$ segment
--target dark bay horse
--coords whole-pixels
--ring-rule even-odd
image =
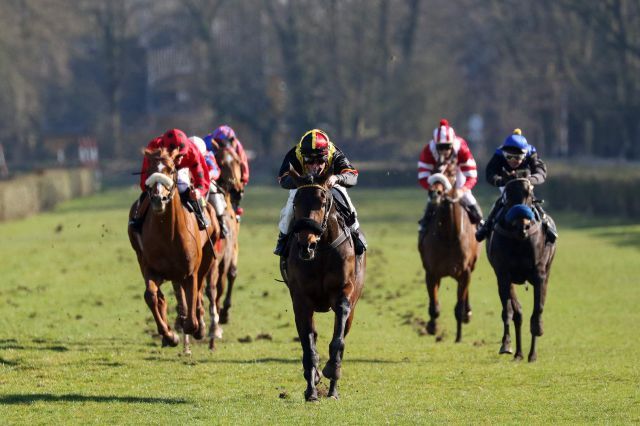
[[[217,184],[224,195],[226,203],[224,218],[227,224],[228,232],[226,238],[220,240],[216,247],[217,257],[207,279],[206,293],[209,300],[209,310],[211,321],[209,333],[209,346],[210,350],[215,350],[215,338],[222,338],[222,328],[218,325],[228,323],[233,286],[237,276],[237,269],[239,249],[239,238],[240,225],[232,204],[231,195],[232,191],[240,192],[244,189],[241,180],[241,160],[235,151],[230,147],[218,147],[216,154],[216,159],[221,169],[221,175]],[[226,295],[221,308],[222,295]]]
[[[533,195],[533,185],[525,178],[518,178],[507,183],[504,189],[505,214],[497,223],[487,244],[487,252],[489,260],[496,274],[500,299],[502,304],[502,319],[505,327],[499,354],[512,354],[509,324],[513,319],[516,335],[516,350],[514,358],[518,360],[523,359],[521,340],[522,308],[517,298],[514,284],[524,284],[526,280],[533,286],[534,304],[530,324],[532,339],[528,360],[532,362],[537,359],[536,338],[543,335],[543,324],[542,317],[551,265],[555,254],[556,246],[547,240],[541,221],[536,220],[532,209]],[[549,221],[553,220],[547,215]]]
[[[200,232],[195,216],[183,206],[177,191],[177,171],[175,165],[179,160],[178,149],[168,153],[165,149],[153,150],[146,149],[143,154],[149,159],[147,189],[150,200],[150,210],[145,216],[141,234],[135,232],[129,227],[128,233],[131,244],[136,254],[146,287],[145,300],[155,319],[158,331],[162,336],[162,346],[176,346],[179,342],[179,337],[171,328],[167,320],[167,301],[159,286],[166,280],[172,281],[177,301],[179,316],[178,323],[185,332],[191,334],[197,339],[203,338],[205,334],[204,312],[202,300],[202,282],[212,266],[214,255],[212,243],[220,233],[215,219],[209,228]],[[212,207],[208,206],[209,217],[213,219]],[[135,202],[130,211],[130,218],[136,207]]]
[[[466,211],[455,195],[455,189],[453,183],[454,175],[450,173],[448,177],[441,173],[436,173],[430,177],[429,208],[434,210],[427,226],[427,231],[419,241],[418,247],[426,274],[425,278],[429,299],[429,314],[430,318],[427,324],[427,332],[433,336],[437,331],[437,319],[440,313],[438,294],[441,279],[448,276],[453,278],[458,282],[457,293],[457,301],[454,312],[457,323],[456,342],[460,342],[462,334],[462,323],[468,323],[472,313],[469,301],[469,287],[471,278],[479,253],[479,245],[475,238],[476,226],[472,224]]]
[[[348,227],[337,211],[331,190],[325,184],[327,176],[319,177],[312,175],[301,177],[291,168],[290,175],[298,187],[294,200],[294,234],[290,240],[283,277],[290,291],[297,329],[303,352],[302,362],[307,386],[305,394],[306,401],[315,401],[319,398],[316,386],[320,380],[319,361],[316,345],[317,334],[314,323],[314,312],[328,312],[331,308],[335,313],[334,333],[329,346],[329,358],[321,373],[330,380],[329,397],[338,398],[337,383],[341,376],[341,367],[345,344],[345,337],[350,329],[356,305],[363,289],[366,264],[366,253],[356,256]]]

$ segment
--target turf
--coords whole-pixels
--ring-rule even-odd
[[[356,310],[352,332],[347,338],[339,401],[323,399],[318,403],[305,403],[301,361],[288,292],[279,279],[276,257],[271,254],[277,233],[276,222],[287,192],[271,187],[250,187],[244,204],[246,213],[242,227],[239,272],[231,318],[215,354],[203,344],[194,345],[192,357],[182,356],[180,348],[161,348],[151,315],[143,299],[143,282],[125,232],[128,207],[137,195],[134,189],[118,189],[62,204],[54,211],[24,220],[0,224],[0,418],[3,424],[181,423],[232,424],[318,424],[328,422],[345,424],[472,423],[627,423],[640,421],[639,313],[640,293],[640,226],[586,218],[581,215],[556,215],[561,235],[544,313],[545,335],[540,339],[537,363],[514,362],[510,356],[498,356],[502,327],[496,283],[483,251],[471,283],[472,320],[463,330],[463,343],[455,344],[455,284],[447,279],[443,284],[440,340],[422,334],[420,324],[427,316],[427,295],[416,245],[417,223],[425,197],[419,189],[351,190],[370,244],[365,292]],[[318,314],[320,361],[326,360],[332,327],[332,314]],[[528,325],[533,295],[521,286],[519,292]],[[524,351],[528,351],[530,334],[524,326]]]

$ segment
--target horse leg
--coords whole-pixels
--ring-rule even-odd
[[[521,327],[523,319],[522,311],[522,307],[517,298],[516,293],[515,286],[511,285],[510,293],[511,301],[511,305],[513,313],[513,319],[516,337],[516,351],[514,357],[515,360],[523,360],[521,335]]]
[[[462,322],[469,322],[468,311],[468,295],[470,279],[470,271],[464,271],[458,279],[457,300],[454,312],[457,322],[456,343],[461,342],[462,332]]]
[[[437,325],[436,321],[440,314],[440,310],[438,298],[438,291],[440,282],[433,274],[426,273],[426,283],[429,299],[429,312],[430,320],[428,321],[426,329],[428,334],[435,335],[437,331]]]
[[[179,342],[179,338],[177,334],[173,332],[167,323],[163,318],[163,311],[166,319],[166,301],[155,280],[147,278],[146,281],[146,289],[144,295],[145,300],[154,317],[159,334],[162,335],[162,346],[177,346]]]
[[[221,305],[222,297],[225,292],[227,285],[227,279],[228,275],[227,271],[228,267],[226,263],[228,261],[224,261],[220,266],[219,274],[217,284],[217,291],[215,303],[216,313],[217,328],[216,329],[216,337],[222,339],[223,330],[220,324],[220,319]]]
[[[536,342],[537,338],[543,335],[543,326],[542,315],[546,298],[546,292],[547,288],[548,276],[543,278],[532,284],[533,285],[534,301],[533,311],[530,322],[530,327],[532,338],[531,348],[528,357],[528,362],[535,362],[537,358]]]
[[[341,376],[341,364],[344,350],[346,325],[348,319],[351,315],[351,305],[347,297],[341,297],[333,308],[335,314],[334,331],[332,340],[329,346],[329,359],[322,371],[323,376],[330,379],[330,384],[329,397],[338,398],[337,383]]]
[[[192,334],[197,340],[198,338],[197,334],[199,325],[197,315],[198,317],[198,289],[196,275],[191,275],[182,282],[182,286],[185,295],[187,307],[187,313],[186,320],[183,325],[185,333]]]
[[[176,298],[177,304],[176,303],[177,317],[175,323],[175,330],[183,335],[183,353],[186,355],[191,355],[190,342],[188,334],[184,333],[184,327],[183,325],[186,319],[187,307],[184,292],[181,286],[175,282],[173,283],[174,293]]]
[[[215,337],[218,323],[217,318],[218,316],[216,307],[217,289],[217,284],[218,266],[216,263],[212,268],[210,275],[209,273],[208,282],[205,291],[207,297],[209,301],[209,312],[211,323],[208,336],[209,338],[209,347],[210,351],[215,351]]]
[[[307,387],[305,391],[305,397],[306,401],[318,401],[318,396],[316,386],[320,379],[320,375],[318,371],[318,356],[316,346],[317,333],[316,333],[313,321],[313,311],[306,306],[294,301],[294,310],[296,325],[303,352],[302,360],[304,372],[304,377],[307,382]]]
[[[229,317],[229,311],[231,307],[231,299],[233,287],[237,276],[237,269],[236,265],[232,263],[227,276],[228,280],[227,289],[222,309],[220,313],[220,323],[224,324],[228,323]]]
[[[502,317],[504,329],[501,347],[499,353],[502,354],[512,354],[510,333],[509,329],[511,321],[513,317],[513,307],[510,299],[511,285],[510,278],[508,277],[499,277],[498,282],[498,288],[502,306]]]

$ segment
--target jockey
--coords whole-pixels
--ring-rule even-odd
[[[294,168],[299,174],[313,173],[319,175],[332,174],[327,181],[327,186],[331,189],[336,201],[347,211],[345,221],[350,228],[353,240],[356,255],[362,254],[367,249],[367,244],[363,234],[359,230],[359,225],[355,209],[345,189],[357,185],[358,172],[351,164],[343,152],[332,143],[326,133],[321,130],[313,129],[304,134],[297,145],[292,148],[286,155],[280,169],[278,180],[282,188],[290,190],[288,199],[281,212],[279,226],[280,232],[274,254],[283,256],[294,217],[293,202],[297,189],[289,174],[290,167]]]
[[[216,152],[215,151],[212,140],[216,142],[220,146],[230,146],[233,148],[240,158],[241,164],[241,180],[243,187],[247,185],[249,180],[249,168],[248,159],[242,144],[231,127],[227,125],[222,125],[217,128],[211,134],[207,135],[204,139],[207,144],[207,150]],[[237,193],[233,190],[230,195],[235,211],[239,218],[243,214],[243,209],[239,205],[244,193]]]
[[[418,179],[421,186],[426,190],[430,190],[429,177],[433,174],[442,172],[451,164],[456,165],[456,197],[460,198],[460,203],[468,213],[470,220],[473,224],[479,224],[482,220],[482,213],[478,204],[471,191],[477,182],[477,174],[476,163],[466,141],[460,137],[456,136],[454,129],[450,127],[447,120],[442,119],[438,127],[434,129],[433,138],[422,150],[418,164]],[[428,203],[423,218],[419,221],[420,227],[418,232],[422,235],[427,231],[426,227],[433,210]]]
[[[208,168],[210,185],[208,195],[209,199],[214,207],[221,231],[221,238],[225,238],[228,233],[228,228],[223,216],[226,209],[226,202],[224,196],[215,182],[221,177],[221,171],[214,154],[210,151],[208,151],[204,140],[197,136],[192,136],[188,139],[194,143],[202,155]]]
[[[206,176],[209,170],[202,155],[198,149],[186,136],[180,129],[171,129],[161,136],[154,139],[147,145],[148,149],[166,148],[169,152],[178,149],[181,156],[176,165],[177,173],[177,187],[181,197],[195,214],[200,229],[206,229],[210,224],[203,212],[206,207],[206,199],[209,188],[209,182]],[[143,161],[140,177],[140,185],[142,192],[135,212],[129,223],[135,232],[140,232],[149,203],[146,189],[146,181],[149,176],[147,156]],[[193,187],[191,187],[191,178],[193,178]]]
[[[492,185],[498,187],[503,191],[505,185],[508,181],[516,178],[522,174],[535,186],[544,183],[547,171],[545,163],[539,158],[535,147],[529,144],[520,129],[515,129],[513,132],[495,152],[488,164],[486,170],[486,179]],[[486,222],[479,227],[476,233],[476,240],[483,241],[491,231],[496,220],[501,214],[504,205],[502,195],[494,204]],[[537,211],[545,227],[548,241],[553,242],[557,239],[558,234],[552,221],[549,221],[539,202],[534,201],[534,207]]]

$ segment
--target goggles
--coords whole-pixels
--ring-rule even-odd
[[[446,151],[452,149],[452,144],[450,143],[438,143],[440,144],[436,144],[436,149],[439,151]]]
[[[508,160],[516,160],[520,161],[524,160],[525,156],[524,152],[519,154],[515,153],[511,153],[505,152],[503,154],[505,159]]]
[[[328,156],[324,155],[320,156],[303,156],[303,161],[304,159],[305,164],[319,164],[326,163],[328,159]]]

